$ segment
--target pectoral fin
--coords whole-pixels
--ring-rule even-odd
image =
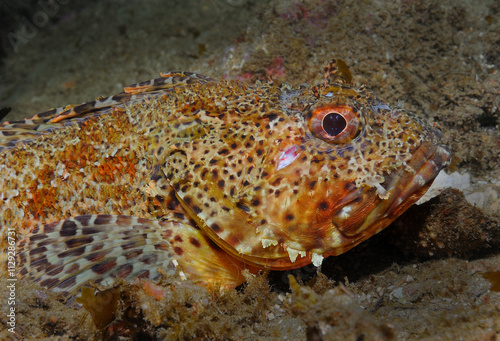
[[[76,217],[42,226],[19,242],[19,253],[20,275],[30,279],[51,290],[60,292],[68,298],[78,293],[82,286],[89,281],[106,285],[112,284],[116,279],[121,278],[130,281],[140,278],[156,279],[160,277],[159,268],[172,275],[177,273],[204,286],[219,285],[223,287],[234,287],[245,281],[240,271],[245,268],[244,264],[225,253],[193,226],[171,221],[160,222],[131,216],[103,215],[88,215]]]

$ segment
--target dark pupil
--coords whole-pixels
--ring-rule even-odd
[[[326,115],[323,120],[323,127],[326,132],[327,133],[332,136],[335,136],[339,134],[343,131],[347,124],[347,123],[343,116],[340,115],[336,113],[331,113],[327,115]]]

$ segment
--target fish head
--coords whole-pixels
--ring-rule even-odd
[[[442,133],[419,116],[402,108],[389,106],[380,101],[370,90],[332,81],[313,87],[306,86],[292,87],[282,83],[261,84],[254,87],[238,84],[213,85],[212,89],[197,99],[191,98],[185,107],[197,114],[187,123],[177,124],[157,155],[168,180],[183,208],[212,241],[229,253],[251,264],[276,269],[296,268],[312,262],[318,266],[324,257],[343,253],[385,228],[423,195],[441,169],[449,163],[450,151],[440,143]]]
[[[294,117],[295,133],[279,144],[274,152],[273,165],[266,180],[267,195],[262,194],[262,216],[268,217],[265,226],[260,226],[259,230],[266,244],[280,246],[288,252],[289,259],[281,259],[281,268],[294,267],[294,263],[309,260],[318,265],[324,257],[343,253],[384,229],[424,194],[439,172],[449,163],[451,154],[448,148],[440,143],[443,134],[421,117],[407,110],[382,103],[368,90],[341,84],[329,85],[312,89],[315,94],[315,101],[309,97],[303,111],[288,114]],[[277,130],[289,129],[283,126]]]

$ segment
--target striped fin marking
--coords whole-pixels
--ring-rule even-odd
[[[112,284],[115,278],[123,278],[129,280],[140,278],[154,279],[159,277],[158,268],[162,268],[171,274],[175,273],[175,254],[171,244],[162,237],[162,233],[168,233],[173,228],[180,228],[174,223],[162,223],[132,216],[108,215],[84,215],[44,225],[36,229],[28,236],[19,242],[19,262],[22,266],[19,273],[22,277],[26,277],[51,290],[59,292],[68,297],[73,295],[89,280],[103,284]]]
[[[19,274],[38,283],[47,289],[62,293],[67,298],[75,295],[86,282],[91,281],[104,285],[112,285],[117,277],[130,281],[138,278],[157,279],[160,275],[157,268],[161,268],[168,274],[174,275],[177,269],[182,279],[188,278],[203,286],[217,286],[231,288],[240,284],[245,280],[240,270],[247,268],[254,272],[258,271],[247,266],[239,260],[232,257],[222,250],[199,230],[193,226],[174,221],[159,222],[131,216],[113,215],[84,215],[44,225],[36,229],[18,244],[18,262],[22,265]]]

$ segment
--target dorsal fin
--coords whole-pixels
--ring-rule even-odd
[[[101,97],[92,101],[83,103],[78,105],[69,105],[65,107],[55,108],[18,121],[8,121],[0,123],[0,150],[6,147],[11,147],[22,141],[27,141],[37,137],[46,132],[74,123],[79,124],[87,117],[106,114],[118,108],[123,108],[129,104],[141,101],[148,100],[161,96],[173,90],[172,89],[196,83],[206,83],[214,80],[213,79],[199,74],[179,71],[162,74],[162,77],[134,84],[124,88],[124,92],[108,97]],[[81,120],[74,120],[78,118]]]

